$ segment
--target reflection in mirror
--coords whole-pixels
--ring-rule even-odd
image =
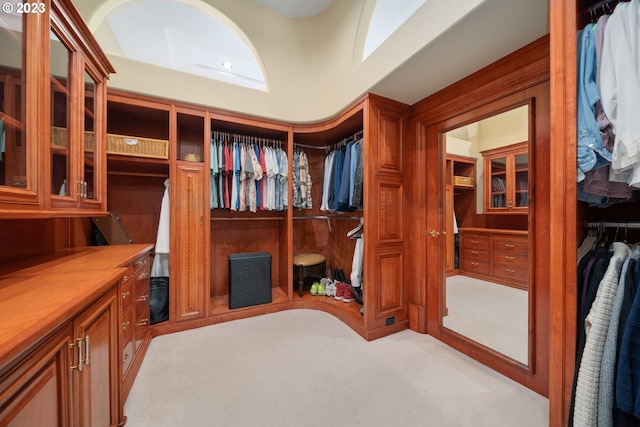
[[[500,353],[525,365],[529,363],[529,274],[528,240],[529,170],[528,165],[529,109],[528,104],[446,132],[443,137],[446,149],[445,168],[445,199],[446,259],[442,326]]]
[[[4,13],[0,18],[0,186],[27,188],[26,165],[27,149],[24,139],[24,126],[23,119],[25,115],[22,91],[24,87],[23,82],[23,24],[22,15]]]

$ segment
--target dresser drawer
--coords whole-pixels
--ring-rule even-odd
[[[124,310],[131,306],[131,303],[134,297],[133,280],[129,277],[121,283],[121,295],[122,309]]]
[[[145,255],[134,262],[133,266],[134,272],[134,274],[138,275],[146,272],[148,275],[150,269],[149,262],[149,256]]]
[[[513,254],[524,255],[528,255],[528,241],[526,237],[493,236],[492,241],[492,250],[498,252],[507,252]]]
[[[474,249],[468,248],[463,248],[462,258],[463,260],[486,261],[490,261],[489,252],[485,250]]]
[[[122,322],[122,353],[123,373],[125,375],[133,359],[134,353],[134,345],[133,341],[134,333],[134,323],[135,319],[132,305],[129,308],[124,311]]]
[[[524,268],[528,268],[528,257],[514,253],[508,252],[492,252],[492,256],[491,259],[493,263],[498,264],[502,264],[508,266]]]
[[[461,236],[461,246],[464,248],[474,249],[481,250],[489,250],[489,235],[470,233],[462,233]]]
[[[466,259],[462,259],[461,271],[485,275],[489,274],[490,270],[490,263],[487,261],[478,261]]]
[[[528,282],[528,269],[525,267],[520,267],[512,265],[498,264],[494,264],[492,274],[497,277],[525,284]]]

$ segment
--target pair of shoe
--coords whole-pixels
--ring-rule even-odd
[[[335,282],[328,278],[322,278],[320,282],[324,284],[325,286],[325,295],[328,296],[335,296],[336,290],[336,286]]]
[[[351,291],[350,287],[348,284],[341,281],[336,282],[335,300],[341,300],[346,303],[355,301],[354,295]]]
[[[325,284],[321,282],[314,282],[311,287],[310,293],[314,296],[324,296],[325,294]]]

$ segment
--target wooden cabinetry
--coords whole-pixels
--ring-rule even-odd
[[[12,19],[18,28],[18,37],[12,37],[5,27],[0,32],[4,44],[12,54],[3,55],[1,87],[2,104],[7,106],[2,113],[7,146],[0,161],[0,217],[40,217],[101,214],[106,210],[105,110],[106,94],[106,78],[114,71],[70,0],[53,0],[43,13],[18,15]]]
[[[173,247],[177,249],[171,252],[171,304],[174,321],[179,321],[202,318],[206,316],[208,302],[206,274],[207,259],[206,254],[207,231],[205,227],[208,215],[205,209],[208,192],[205,192],[205,174],[204,165],[195,163],[191,164],[185,164],[177,165],[175,177],[172,183],[172,199],[180,202],[171,204],[171,216],[175,219],[173,229]]]
[[[119,389],[117,378],[118,342],[117,309],[115,287],[76,317],[52,338],[37,346],[33,352],[7,373],[0,377],[0,424],[4,426],[97,426],[115,425],[120,422]]]
[[[528,143],[524,142],[504,147],[483,151],[484,167],[484,212],[524,212],[528,212],[529,200],[529,166]]]
[[[120,283],[121,310],[120,308],[121,339],[122,383],[121,399],[123,406],[128,395],[141,364],[151,339],[150,328],[150,309],[149,302],[150,298],[149,256],[146,254],[127,267],[127,271]]]
[[[476,225],[476,158],[447,154],[445,161],[445,231],[445,254],[446,270],[450,273],[460,265],[455,266],[455,236],[458,227],[467,227]]]
[[[460,258],[461,262],[460,273],[471,276],[523,289],[528,289],[528,268],[529,264],[528,251],[528,233],[524,231],[489,229],[470,229],[460,229],[460,237],[461,251]]]
[[[119,381],[116,368],[120,357],[120,351],[118,343],[118,316],[115,287],[103,297],[74,320],[74,352],[75,394],[73,401],[74,415],[78,425],[85,426],[113,425],[119,422]]]
[[[60,332],[55,335],[8,374],[0,378],[0,425],[10,427],[54,426],[63,427],[72,425],[72,388],[71,384],[72,372],[69,367],[73,365],[72,358],[73,332],[70,324]]]
[[[209,233],[208,229],[209,217],[208,204],[209,196],[208,173],[204,173],[209,151],[209,137],[205,137],[205,112],[180,109],[175,117],[176,123],[175,146],[171,155],[172,159],[176,159],[170,187],[171,212],[172,224],[171,232],[173,249],[170,253],[170,274],[171,310],[174,322],[206,317],[209,303],[207,292],[208,286],[207,264],[208,258],[207,246]]]

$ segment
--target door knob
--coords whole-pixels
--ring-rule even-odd
[[[435,238],[440,235],[440,233],[434,230],[432,230],[427,233],[427,234],[431,236],[433,238]]]

